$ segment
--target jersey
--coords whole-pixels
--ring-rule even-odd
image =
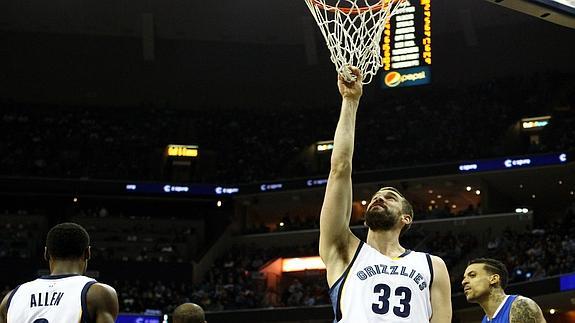
[[[489,320],[486,314],[481,323],[510,323],[510,315],[511,307],[513,303],[517,297],[517,295],[508,295],[498,308],[495,313],[492,320]]]
[[[84,323],[88,322],[86,302],[86,295],[90,286],[97,282],[94,279],[79,275],[56,275],[52,276],[45,276],[18,286],[10,295],[7,304],[7,323],[57,323],[66,322],[75,323],[77,322]]]
[[[374,322],[415,323],[429,322],[432,314],[430,295],[430,290],[433,280],[433,269],[430,255],[408,250],[398,258],[391,258],[384,255],[364,242],[360,242],[353,258],[343,274],[333,285],[330,289],[330,296],[334,310],[335,318],[334,322],[347,323],[369,323]]]

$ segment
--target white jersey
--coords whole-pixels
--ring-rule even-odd
[[[77,275],[55,275],[53,276],[45,276],[18,286],[9,297],[8,302],[7,323],[81,323],[88,322],[86,302],[86,295],[89,287],[97,281],[88,277]]]
[[[352,261],[340,278],[334,283],[330,290],[330,296],[334,310],[335,318],[334,322],[349,323],[391,322],[398,323],[428,323],[432,315],[432,310],[430,298],[430,290],[433,279],[433,269],[430,255],[409,250],[399,257],[393,258],[384,255],[364,242],[360,243]]]

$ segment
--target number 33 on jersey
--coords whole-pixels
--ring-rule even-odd
[[[393,259],[388,257],[361,241],[351,263],[343,274],[330,289],[330,296],[334,307],[335,321],[339,323],[404,322],[420,323],[429,322],[432,312],[430,297],[430,290],[433,279],[433,269],[430,255],[409,250],[399,257]]]

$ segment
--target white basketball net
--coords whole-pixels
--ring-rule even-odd
[[[351,65],[359,68],[363,75],[363,84],[369,83],[382,65],[380,43],[385,25],[396,11],[408,4],[408,0],[331,0],[332,4],[327,4],[330,0],[305,0],[325,39],[331,54],[331,60],[335,64],[337,72],[342,75],[348,81],[356,80],[348,67]]]

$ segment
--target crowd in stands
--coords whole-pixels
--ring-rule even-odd
[[[27,210],[21,209],[16,210],[5,210],[0,214],[0,218],[5,220],[0,222],[0,252],[0,262],[14,260],[29,260],[37,255],[38,241],[38,237],[41,232],[42,225],[38,219],[39,218],[29,214]]]
[[[327,286],[322,275],[285,276],[277,286],[269,287],[266,282],[266,276],[260,272],[261,267],[278,257],[317,256],[317,241],[298,246],[280,247],[267,247],[259,245],[237,245],[221,256],[213,265],[199,284],[193,284],[190,278],[178,277],[163,277],[157,280],[128,280],[106,281],[106,277],[101,277],[102,281],[114,285],[119,294],[121,312],[140,312],[150,309],[171,312],[175,305],[185,302],[194,302],[211,311],[269,307],[304,306],[328,304]],[[468,254],[474,253],[501,259],[508,265],[511,283],[542,278],[572,271],[575,266],[575,205],[572,205],[561,219],[526,231],[518,231],[506,230],[504,234],[494,239],[484,246],[478,244],[477,236],[453,232],[426,232],[414,227],[402,239],[402,244],[408,248],[431,253],[443,257],[449,269],[466,264]],[[460,275],[451,271],[453,293],[460,292]],[[13,228],[9,225],[2,227],[17,235],[28,234],[24,227]],[[0,252],[10,249],[4,245],[0,245]],[[4,286],[4,293],[12,287]],[[360,237],[362,232],[356,232]]]
[[[279,223],[268,224],[255,222],[256,223],[250,223],[244,230],[244,234],[262,234],[274,232],[285,232],[303,230],[319,229],[319,220],[316,214],[312,216],[283,216]],[[437,206],[431,209],[425,208],[414,207],[415,221],[449,218],[467,216],[480,215],[482,212],[480,204],[474,206],[470,204],[468,207],[457,212],[453,212],[453,209],[447,205],[443,207]],[[361,218],[355,221],[352,221],[351,226],[364,226],[364,219]]]
[[[538,279],[563,273],[573,272],[575,268],[575,204],[573,204],[561,219],[524,232],[516,233],[509,230],[505,231],[504,235],[495,239],[488,244],[488,251],[490,256],[504,261],[510,272],[510,283]]]
[[[36,106],[6,101],[0,103],[0,175],[145,180],[162,180],[164,150],[168,144],[199,144],[201,161],[189,180],[201,182],[234,183],[323,174],[327,171],[326,160],[318,161],[305,154],[316,141],[332,139],[339,112],[337,106],[297,107],[302,104],[285,102],[273,109],[248,110],[239,108],[205,109],[201,111],[185,111],[146,107],[124,108]],[[574,146],[573,130],[569,122],[574,117],[571,97],[559,101],[550,99],[569,88],[563,75],[544,77],[516,77],[455,89],[414,90],[412,95],[386,95],[385,102],[366,98],[357,121],[357,132],[354,171],[365,171],[400,166],[408,166],[503,155],[566,149]],[[523,117],[549,114],[554,118],[538,146],[517,145],[510,148],[503,144],[508,129]]]
[[[291,276],[285,273],[279,286],[275,287],[266,286],[265,276],[259,272],[262,266],[271,261],[280,257],[317,256],[317,242],[305,245],[276,248],[266,248],[254,245],[244,246],[236,246],[216,261],[200,284],[180,283],[161,281],[144,282],[138,281],[131,282],[119,281],[114,283],[119,286],[121,307],[126,311],[144,311],[148,309],[158,309],[164,311],[170,311],[175,303],[166,300],[168,297],[183,302],[191,301],[199,304],[206,309],[212,311],[254,308],[304,306],[308,306],[329,304],[328,287],[323,274]],[[449,233],[437,233],[421,244],[424,233],[417,231],[411,232],[402,239],[403,243],[411,248],[418,246],[424,251],[442,255],[449,266],[458,262],[468,250],[475,247],[477,243],[475,238]],[[366,233],[358,232],[359,236]],[[164,299],[159,303],[157,299]]]
[[[176,219],[153,219],[149,216],[125,216],[121,213],[117,215],[112,214],[104,207],[97,210],[88,209],[82,210],[70,220],[84,226],[91,235],[93,241],[100,241],[92,249],[93,257],[102,262],[165,262],[172,263],[191,262],[197,247],[201,243],[197,233],[197,228],[193,222]]]

